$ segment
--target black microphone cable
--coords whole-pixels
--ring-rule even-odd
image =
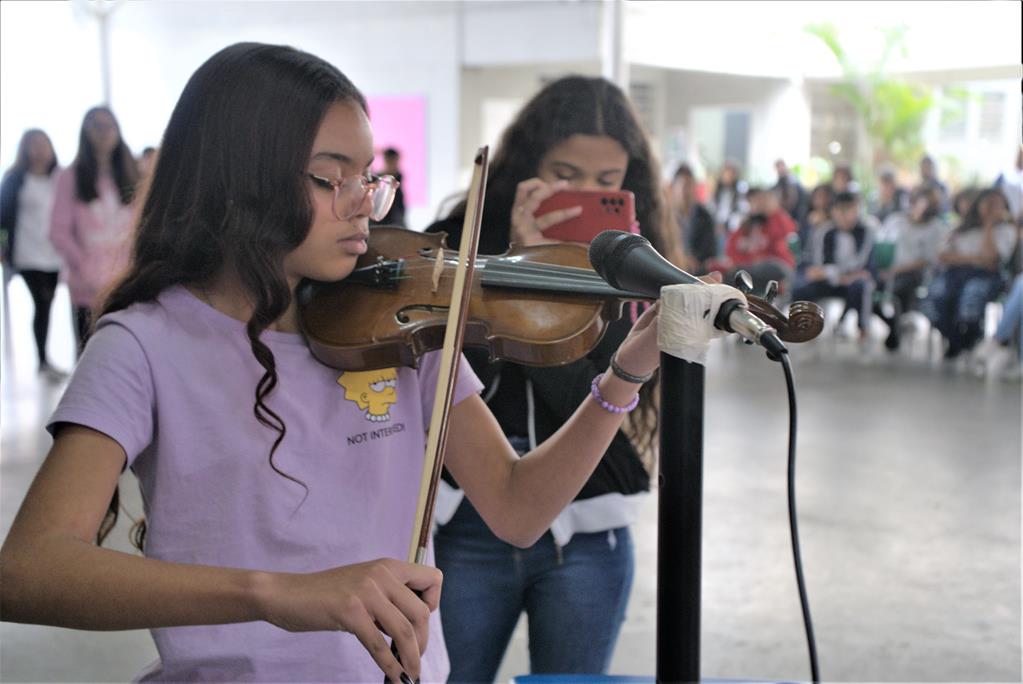
[[[768,358],[782,364],[786,380],[789,408],[787,487],[790,532],[794,565],[809,655],[812,681],[816,684],[820,683],[815,641],[802,567],[795,500],[795,467],[797,414],[794,383],[787,349],[772,329],[763,327],[755,316],[744,316],[742,311],[734,320],[735,310],[740,307],[737,299],[724,302],[716,317],[715,328],[738,333],[751,344],[754,340],[766,348]],[[608,230],[596,236],[589,246],[589,259],[595,271],[609,284],[621,290],[642,292],[656,297],[664,285],[700,282],[696,278],[680,270],[657,253],[645,238],[622,231]],[[736,325],[743,330],[735,330]]]
[[[795,572],[810,661],[811,678],[814,684],[819,684],[820,680],[815,640],[802,566],[797,519],[795,492],[795,478],[797,415],[794,381],[788,354],[768,354],[769,359],[781,361],[786,381],[789,411],[788,457],[787,462],[787,494],[790,532]]]

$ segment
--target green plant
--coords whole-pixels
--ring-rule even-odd
[[[842,79],[830,87],[831,93],[850,103],[859,115],[867,136],[868,150],[862,150],[861,165],[865,164],[875,169],[882,164],[890,162],[905,168],[914,165],[924,153],[923,124],[934,100],[930,90],[924,85],[906,82],[886,75],[885,67],[893,52],[898,49],[905,53],[904,38],[906,27],[883,29],[884,37],[882,52],[876,63],[866,70],[858,67],[839,42],[837,28],[830,23],[807,25],[804,31],[822,40],[842,68]]]

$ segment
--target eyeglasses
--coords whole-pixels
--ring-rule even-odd
[[[393,176],[352,176],[338,180],[333,180],[311,173],[306,173],[314,183],[322,188],[332,190],[334,195],[332,207],[334,217],[343,221],[348,220],[357,215],[368,197],[371,204],[368,217],[377,222],[386,216],[394,200],[399,183]]]

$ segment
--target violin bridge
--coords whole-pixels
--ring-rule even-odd
[[[432,291],[435,295],[439,288],[439,283],[445,267],[445,259],[443,247],[438,247],[432,274]]]

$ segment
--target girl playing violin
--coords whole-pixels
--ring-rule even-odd
[[[400,561],[408,547],[437,369],[436,353],[423,356],[419,367],[357,373],[336,371],[314,360],[298,331],[294,290],[304,278],[331,282],[345,278],[367,248],[368,220],[385,215],[395,184],[369,175],[374,148],[364,97],[341,72],[317,57],[286,47],[246,43],[220,50],[193,74],[171,116],[138,225],[130,268],[108,296],[66,393],[47,426],[55,439],[0,552],[3,619],[95,630],[151,628],[160,659],[139,676],[143,680],[376,681],[381,669],[391,681],[445,680],[449,666],[436,610],[441,592],[440,571]],[[616,435],[639,385],[608,371],[552,436],[520,459],[478,393],[481,385],[463,359],[450,420],[446,465],[498,538],[522,548],[533,544],[580,489]],[[118,510],[117,479],[126,466],[140,478],[147,528],[138,535],[143,557],[100,547]],[[657,366],[656,308],[640,317],[617,350],[617,364],[630,375],[646,376]],[[401,661],[392,656],[386,637],[393,638]]]
[[[482,507],[490,504],[472,495],[452,467],[447,481],[470,494],[466,501],[453,486],[442,486],[438,505],[437,562],[447,580],[442,602],[442,626],[451,654],[451,682],[493,681],[521,612],[528,614],[531,673],[602,673],[607,669],[624,616],[633,577],[634,559],[630,528],[648,491],[652,441],[656,438],[654,383],[647,383],[627,431],[618,431],[585,484],[534,545],[522,550],[495,534]],[[525,105],[502,136],[490,171],[480,239],[480,253],[500,254],[512,243],[523,246],[550,241],[542,231],[578,214],[579,207],[539,213],[541,202],[561,190],[628,190],[634,192],[639,230],[661,253],[678,255],[677,232],[667,227],[656,162],[632,107],[621,89],[604,79],[571,75],[548,84]],[[512,445],[525,454],[555,436],[589,394],[592,377],[606,369],[637,367],[627,359],[629,320],[613,321],[597,347],[585,358],[558,368],[531,367],[509,362],[490,363],[486,354],[472,348],[465,354],[485,386],[484,397]],[[465,211],[465,201],[426,231],[446,231],[450,246],[457,246]]]

